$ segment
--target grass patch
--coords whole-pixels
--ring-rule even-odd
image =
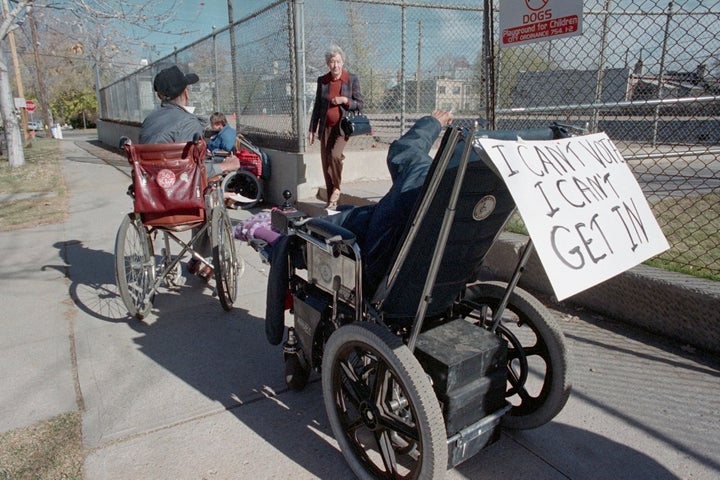
[[[2,202],[0,210],[0,231],[8,231],[62,222],[67,217],[67,193],[60,165],[60,142],[54,139],[44,138],[35,138],[31,148],[25,148],[25,166],[10,168],[6,154],[0,157],[0,195],[12,195],[18,198]]]
[[[652,209],[670,245],[670,249],[648,261],[647,264],[668,270],[675,271],[713,280],[720,281],[720,243],[717,238],[720,227],[720,194],[706,194],[690,197],[668,198],[652,203]]]
[[[58,479],[81,480],[83,461],[81,435],[81,416],[78,411],[61,415],[26,428],[14,430],[0,435],[0,480],[54,480]]]

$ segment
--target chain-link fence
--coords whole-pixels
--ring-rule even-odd
[[[191,101],[199,114],[221,111],[234,117],[238,129],[265,146],[303,153],[317,77],[327,71],[323,54],[331,44],[339,44],[346,52],[346,68],[359,76],[366,112],[374,127],[373,137],[355,137],[350,148],[382,147],[401,135],[419,117],[437,108],[453,109],[457,123],[475,123],[495,129],[520,129],[560,122],[606,132],[622,152],[639,181],[672,248],[652,261],[673,269],[720,280],[720,127],[720,57],[716,57],[720,41],[720,1],[588,0],[582,2],[581,35],[500,48],[499,14],[513,2],[495,2],[492,16],[485,17],[483,3],[477,0],[451,0],[441,5],[423,0],[309,0],[279,1],[138,72],[101,90],[101,118],[112,121],[139,122],[157,105],[152,90],[152,76],[167,63],[181,63],[200,75],[201,82],[191,87]],[[518,7],[541,8],[553,0],[517,1]],[[485,25],[495,41],[483,43]]]
[[[720,1],[629,1],[597,0],[583,2],[582,35],[497,50],[496,116],[498,128],[520,128],[554,121],[585,125],[592,131],[605,131],[620,149],[638,179],[671,246],[670,250],[654,259],[652,263],[720,280],[720,158],[720,130],[717,123],[720,110],[720,60],[718,56]]]

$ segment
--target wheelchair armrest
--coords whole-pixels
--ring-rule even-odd
[[[355,244],[356,238],[355,234],[349,230],[321,218],[312,218],[305,223],[305,227],[310,234],[317,236],[324,240],[328,243],[339,242],[349,245]]]

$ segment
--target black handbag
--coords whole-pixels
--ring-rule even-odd
[[[348,137],[360,135],[370,134],[372,130],[368,117],[360,113],[351,112],[341,120],[341,129],[345,136]]]

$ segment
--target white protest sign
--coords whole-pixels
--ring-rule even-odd
[[[500,47],[503,48],[546,40],[558,39],[582,34],[583,0],[517,0],[511,1],[505,0],[500,2],[499,9]]]
[[[557,297],[562,300],[616,275],[666,250],[669,246],[636,180],[619,151],[605,133],[548,141],[505,141],[477,138],[474,147],[481,146],[499,172],[513,196]]]

